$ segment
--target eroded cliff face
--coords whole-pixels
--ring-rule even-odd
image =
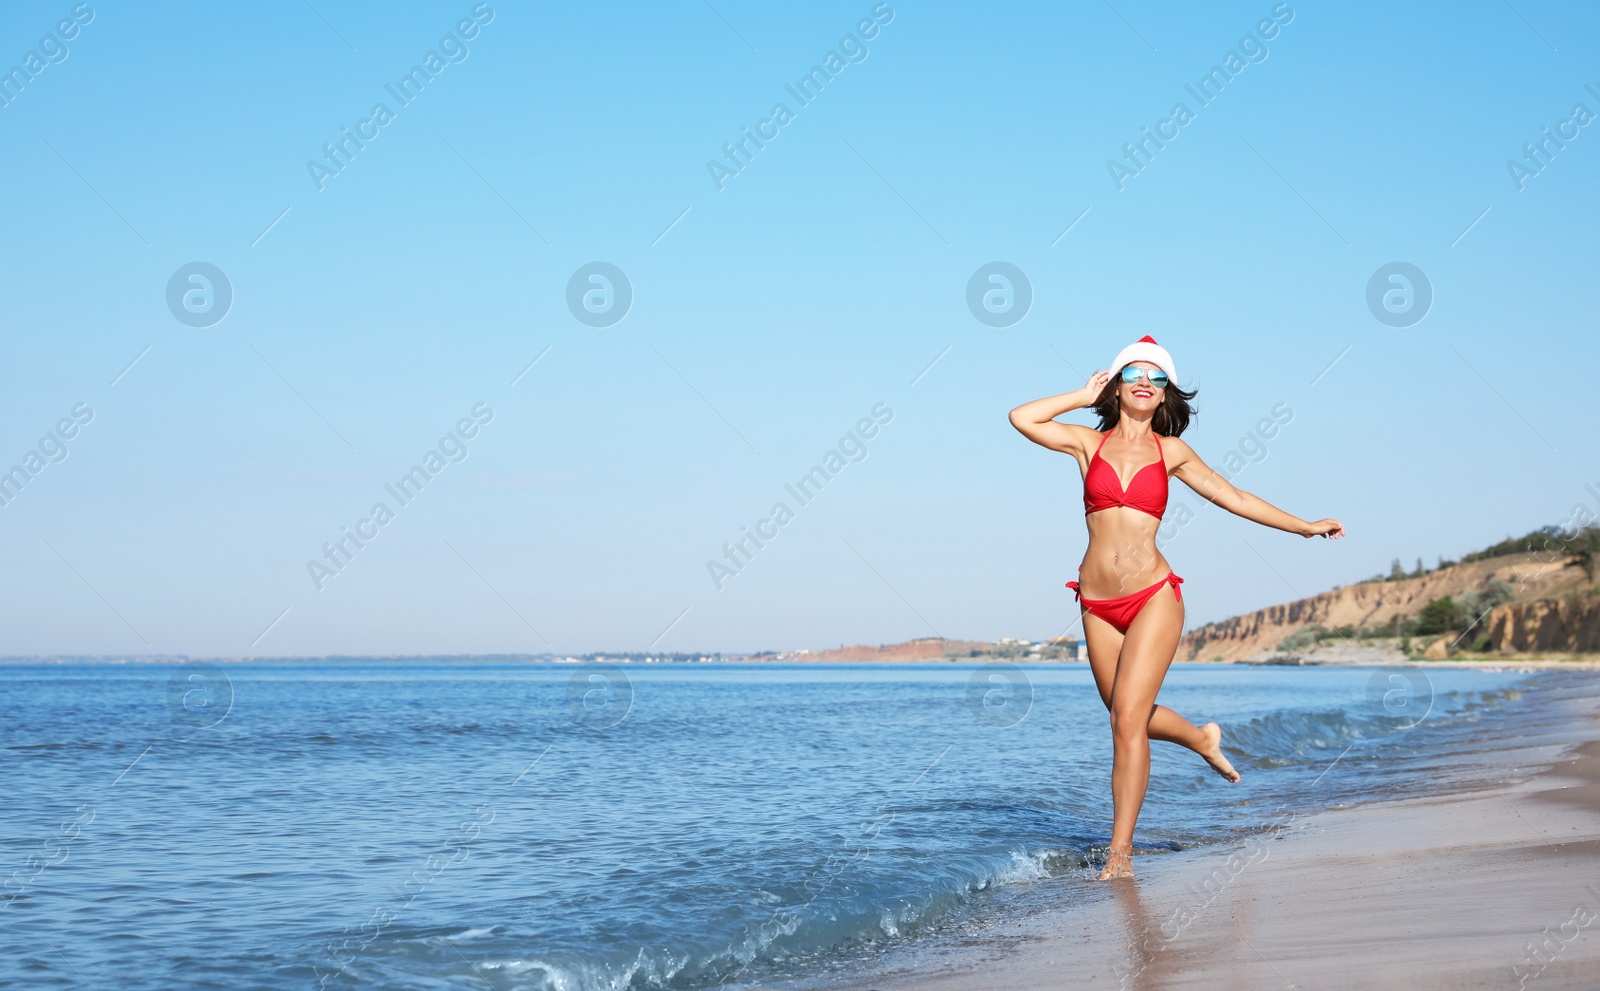
[[[1348,625],[1360,629],[1377,629],[1400,615],[1415,617],[1428,602],[1447,595],[1458,598],[1470,590],[1485,589],[1493,578],[1506,583],[1519,601],[1495,607],[1473,632],[1487,628],[1495,651],[1600,651],[1600,599],[1583,599],[1585,606],[1560,598],[1589,585],[1580,568],[1566,566],[1567,558],[1546,553],[1526,553],[1447,567],[1417,578],[1356,584],[1199,627],[1182,637],[1177,654],[1178,659],[1234,661],[1261,659],[1281,653],[1277,648],[1284,639],[1313,623],[1332,628]]]
[[[1497,607],[1488,615],[1489,633],[1496,650],[1515,652],[1600,652],[1600,599],[1571,597],[1508,604]]]

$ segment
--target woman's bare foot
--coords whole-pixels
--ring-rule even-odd
[[[1202,726],[1201,730],[1205,737],[1205,744],[1198,752],[1220,775],[1230,782],[1239,782],[1240,776],[1223,754],[1220,747],[1222,734],[1220,726],[1215,721]]]
[[[1109,850],[1105,867],[1099,875],[1097,880],[1103,880],[1134,877],[1132,866],[1131,848],[1125,851],[1121,851],[1114,849]]]

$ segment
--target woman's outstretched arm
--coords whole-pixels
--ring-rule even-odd
[[[1167,458],[1169,466],[1177,466],[1172,473],[1208,501],[1234,514],[1262,525],[1307,537],[1319,535],[1331,538],[1344,536],[1344,529],[1338,521],[1330,518],[1312,522],[1301,519],[1272,505],[1254,494],[1236,488],[1226,478],[1206,464],[1187,443],[1175,438],[1168,438],[1167,447],[1173,454]]]
[[[1027,438],[1050,449],[1074,454],[1080,446],[1074,434],[1074,426],[1057,422],[1055,418],[1065,413],[1092,405],[1109,378],[1109,372],[1099,371],[1091,376],[1083,388],[1069,393],[1043,398],[1026,403],[1012,410],[1009,416],[1013,426]]]

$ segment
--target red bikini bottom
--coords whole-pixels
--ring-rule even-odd
[[[1134,619],[1145,604],[1158,590],[1168,583],[1172,585],[1177,600],[1181,602],[1181,592],[1179,585],[1184,579],[1171,572],[1166,576],[1147,588],[1125,596],[1111,599],[1090,599],[1082,597],[1077,581],[1066,582],[1066,587],[1073,589],[1078,601],[1092,613],[1108,622],[1120,632],[1125,634]]]

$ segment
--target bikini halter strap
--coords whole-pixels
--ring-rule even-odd
[[[1101,439],[1094,453],[1098,454],[1103,445],[1115,428],[1113,427],[1102,434]],[[1152,433],[1158,448],[1158,452],[1164,462],[1164,450],[1160,442],[1160,435],[1152,429]]]

